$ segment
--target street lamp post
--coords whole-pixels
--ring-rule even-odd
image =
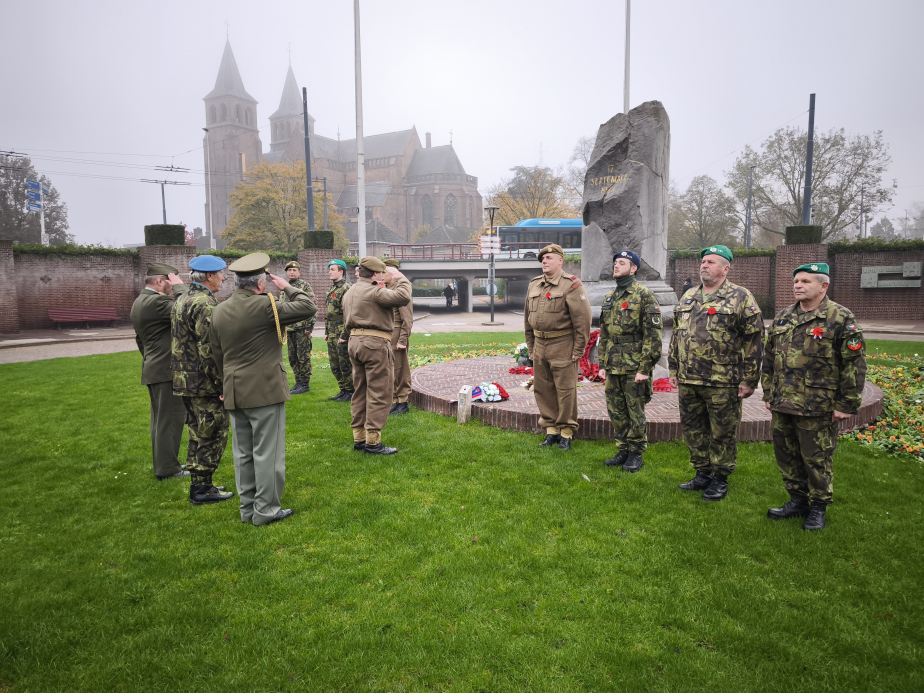
[[[494,295],[495,291],[495,259],[493,250],[490,255],[489,274],[490,311],[490,322],[495,323]],[[489,213],[490,223],[490,228],[489,235],[494,237],[494,218],[496,211],[500,208],[497,206],[490,205],[483,208]]]
[[[747,209],[746,230],[746,248],[750,250],[751,244],[751,225],[752,203],[752,193],[753,171],[756,166],[750,166],[749,185],[749,193]]]
[[[210,150],[209,141],[209,128],[202,128],[206,134],[207,184],[208,212],[208,223],[210,247],[214,249],[215,245],[213,231],[213,218],[212,209],[211,186]]]

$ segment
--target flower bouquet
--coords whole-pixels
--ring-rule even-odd
[[[482,401],[486,402],[503,401],[509,399],[509,395],[499,384],[495,383],[482,382],[480,386],[473,388],[472,393],[472,401]]]

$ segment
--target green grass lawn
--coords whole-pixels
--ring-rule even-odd
[[[844,440],[836,455],[835,498],[826,530],[806,534],[798,521],[770,522],[764,512],[787,499],[768,444],[743,444],[728,499],[713,505],[675,488],[692,475],[681,443],[653,445],[640,474],[630,475],[603,467],[612,445],[578,440],[570,453],[536,448],[540,438],[418,412],[389,420],[383,440],[401,449],[396,457],[373,458],[352,452],[348,405],[326,401],[336,390],[325,360],[318,358],[311,392],[288,403],[287,484],[282,500],[296,515],[282,523],[261,527],[240,524],[237,500],[213,506],[192,506],[184,480],[156,481],[150,472],[147,393],[140,383],[140,355],[126,353],[0,366],[0,401],[6,414],[0,433],[3,492],[0,517],[0,691],[865,691],[924,690],[922,581],[924,472],[920,463],[889,456]],[[513,334],[419,336],[416,344],[467,344],[476,351],[519,341]],[[215,481],[234,488],[230,445]]]

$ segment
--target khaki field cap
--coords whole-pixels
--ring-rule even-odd
[[[259,252],[248,254],[234,262],[227,268],[239,275],[244,276],[266,273],[270,258],[266,253]]]
[[[287,270],[291,268],[300,269],[300,264],[296,261],[291,261],[285,265],[284,270]]]
[[[175,267],[162,263],[148,263],[146,273],[147,276],[154,276],[174,274],[179,274],[179,271]]]
[[[401,267],[399,263],[396,259],[392,258],[387,258],[384,260],[384,264],[389,267],[397,268]]]
[[[539,251],[538,258],[541,261],[544,255],[549,253],[553,253],[558,255],[563,258],[564,254],[563,249],[560,245],[556,244],[550,244]]]
[[[361,259],[359,265],[360,266],[374,272],[386,272],[386,266],[384,262],[377,257],[371,256],[366,256]]]

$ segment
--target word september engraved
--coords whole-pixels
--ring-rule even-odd
[[[623,174],[619,175],[608,175],[596,177],[589,180],[589,184],[593,186],[614,185],[623,182],[627,179],[627,174]]]

